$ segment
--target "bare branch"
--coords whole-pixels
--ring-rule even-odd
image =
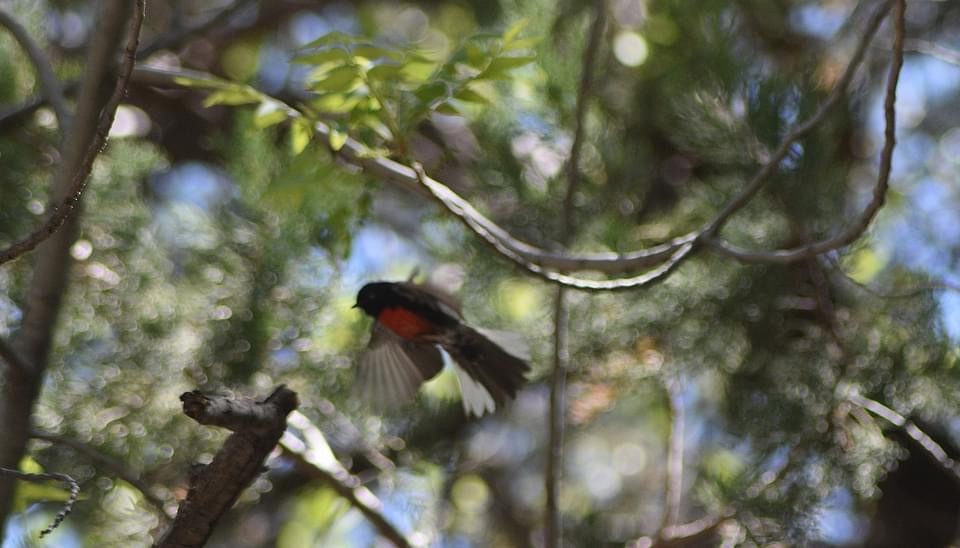
[[[927,55],[947,63],[960,66],[960,51],[946,47],[938,43],[919,39],[911,39],[905,41],[904,49],[907,51],[915,52]]]
[[[18,373],[28,372],[32,369],[30,365],[24,357],[4,338],[0,336],[0,357],[11,367]]]
[[[855,73],[862,61],[869,45],[889,10],[892,0],[885,0],[883,4],[871,18],[847,67],[828,97],[811,117],[791,130],[766,162],[750,181],[701,231],[710,236],[717,234],[732,215],[744,207],[766,183],[789,152],[793,144],[810,133],[822,122],[844,94]]]
[[[137,52],[136,59],[145,59],[156,52],[177,47],[190,37],[202,34],[227,22],[238,13],[254,4],[256,0],[235,0],[233,4],[221,10],[216,14],[205,21],[191,26],[174,29],[158,37],[152,42]]]
[[[209,465],[196,465],[191,477],[188,495],[181,503],[175,520],[156,546],[165,548],[200,547],[209,539],[217,522],[233,505],[242,492],[263,470],[264,461],[277,444],[286,427],[286,417],[297,407],[297,394],[281,385],[263,402],[230,399],[223,396],[209,396],[196,391],[182,394],[183,412],[201,424],[221,426],[233,431]]]
[[[872,198],[855,222],[837,234],[820,241],[812,242],[791,249],[759,252],[747,250],[708,235],[706,239],[710,246],[723,254],[747,263],[772,263],[783,264],[811,258],[816,256],[848,245],[862,236],[879,210],[884,206],[888,186],[895,143],[896,123],[896,90],[903,61],[903,55],[905,28],[905,0],[897,0],[893,23],[895,34],[890,67],[887,80],[884,104],[885,129],[877,180],[873,190]],[[885,14],[889,1],[874,18],[873,22],[878,25],[878,18]]]
[[[6,263],[31,250],[55,233],[64,223],[78,204],[87,183],[88,177],[94,161],[103,149],[119,103],[125,97],[130,77],[132,71],[145,9],[145,0],[138,0],[131,18],[128,38],[117,81],[112,95],[102,110],[94,135],[86,150],[81,162],[71,179],[65,198],[52,208],[51,214],[43,224],[30,235],[0,252],[0,264]]]
[[[75,503],[78,498],[80,490],[78,482],[70,476],[62,473],[27,473],[16,470],[0,467],[0,476],[7,476],[26,481],[37,483],[48,481],[56,481],[64,483],[69,487],[70,493],[61,510],[57,513],[52,522],[49,526],[40,532],[39,536],[42,538],[56,529],[71,512]]]
[[[141,478],[139,474],[130,470],[123,462],[111,457],[84,443],[70,437],[33,430],[30,434],[32,438],[46,441],[68,447],[87,458],[96,465],[111,473],[118,478],[131,485],[142,493],[145,499],[165,517],[169,517],[166,510],[164,500],[153,493],[149,486]]]
[[[298,470],[308,477],[324,482],[364,515],[367,520],[377,529],[378,533],[399,548],[409,548],[410,544],[401,532],[394,527],[382,514],[383,503],[354,476],[350,474],[336,459],[330,450],[322,433],[306,416],[296,412],[290,415],[289,423],[301,431],[305,440],[301,440],[288,431],[279,442],[285,456],[293,460]]]
[[[848,401],[870,412],[902,430],[906,434],[915,441],[946,471],[958,482],[960,482],[960,463],[950,457],[940,444],[935,441],[907,418],[890,408],[877,401],[864,397],[856,393],[845,396]]]
[[[544,476],[546,497],[545,504],[545,544],[549,548],[562,547],[563,539],[562,517],[559,507],[559,501],[566,413],[565,397],[569,359],[568,341],[569,327],[569,312],[564,283],[556,288],[554,307],[553,360],[548,411],[548,450]],[[586,129],[585,119],[596,64],[596,59],[606,26],[606,9],[605,0],[594,0],[595,16],[590,28],[587,44],[584,50],[574,118],[574,136],[567,165],[567,187],[561,210],[560,242],[567,247],[575,232],[574,216],[575,198],[579,181],[579,161]],[[525,266],[530,271],[530,265]]]
[[[847,68],[830,95],[813,116],[790,132],[768,161],[754,176],[745,188],[732,199],[713,219],[697,230],[652,247],[626,253],[596,253],[578,254],[551,252],[520,240],[479,212],[466,200],[440,182],[428,177],[418,165],[408,166],[390,159],[371,155],[363,144],[349,137],[341,148],[332,154],[378,178],[390,182],[410,191],[431,196],[500,254],[532,273],[550,282],[583,290],[617,290],[647,286],[662,279],[686,259],[696,245],[705,243],[724,254],[745,262],[791,262],[808,258],[821,251],[803,249],[804,253],[780,252],[752,252],[741,250],[727,242],[716,239],[715,235],[728,219],[752,199],[775,171],[795,141],[807,135],[826,119],[831,108],[838,103],[863,60],[866,49],[886,15],[892,0],[886,0],[869,21]],[[872,203],[859,222],[846,232],[831,240],[830,245],[841,246],[858,238],[882,204],[882,192],[879,202]],[[655,266],[652,270],[636,276],[603,280],[585,279],[562,273],[591,270],[607,274],[621,273]],[[179,85],[175,81],[177,73],[140,67],[137,71],[154,84]],[[318,121],[313,128],[321,138],[329,138],[331,128]],[[895,63],[890,75],[899,75],[899,64]],[[289,116],[300,116],[294,109],[289,108]],[[892,152],[892,138],[884,147]],[[888,103],[896,97],[888,92]],[[889,177],[889,164],[885,173]]]
[[[43,97],[51,106],[58,120],[58,124],[61,131],[65,131],[69,124],[70,118],[70,113],[67,107],[62,86],[56,77],[48,57],[19,22],[0,7],[0,26],[6,27],[21,46],[34,65],[42,90]]]
[[[943,290],[947,291],[960,292],[960,285],[946,280],[935,280],[904,289],[892,291],[884,291],[876,289],[855,279],[845,271],[836,259],[827,254],[822,257],[831,268],[831,271],[835,273],[842,279],[849,284],[871,295],[881,299],[904,299],[913,298],[928,292]]]
[[[683,480],[685,429],[685,410],[682,399],[682,385],[680,380],[675,378],[666,378],[664,382],[664,387],[667,393],[671,422],[668,440],[665,488],[665,508],[658,538],[664,538],[664,532],[673,527],[678,522],[681,500]]]

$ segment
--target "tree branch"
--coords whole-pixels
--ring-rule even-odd
[[[768,263],[783,264],[811,258],[850,244],[862,236],[879,210],[884,206],[890,175],[893,151],[895,147],[896,119],[895,107],[896,103],[896,90],[903,62],[903,55],[905,28],[905,0],[897,0],[893,23],[895,34],[890,67],[887,80],[884,104],[885,129],[877,180],[873,190],[872,198],[855,222],[839,233],[825,239],[789,249],[773,251],[749,251],[708,234],[706,238],[711,247],[726,255],[747,263]],[[878,26],[886,12],[889,3],[888,1],[871,22]],[[866,36],[872,36],[873,32],[868,32]]]
[[[19,374],[22,374],[31,370],[32,369],[30,365],[22,355],[4,338],[0,336],[0,356],[13,370]]]
[[[669,378],[664,380],[664,387],[667,393],[671,422],[668,440],[665,488],[664,494],[665,508],[660,529],[657,538],[664,538],[665,532],[677,524],[679,517],[683,480],[685,434],[685,411],[682,399],[682,386],[679,379]]]
[[[164,548],[199,547],[204,545],[212,533],[217,522],[233,505],[241,493],[263,470],[263,462],[277,444],[286,427],[286,417],[297,407],[297,395],[281,384],[264,402],[230,399],[223,396],[208,396],[197,391],[181,394],[184,413],[199,423],[224,427],[233,432],[208,465],[198,465],[191,475],[189,493],[181,503],[175,520],[156,546]]]
[[[0,476],[6,476],[30,482],[37,483],[48,481],[57,481],[66,484],[69,488],[70,493],[68,497],[50,525],[40,532],[39,536],[42,538],[57,528],[68,515],[72,512],[73,506],[77,500],[79,495],[80,489],[78,482],[69,475],[61,473],[27,473],[17,470],[0,467]]]
[[[555,548],[563,545],[562,516],[559,507],[559,501],[566,413],[565,395],[569,362],[568,336],[569,332],[569,311],[565,293],[566,289],[562,283],[556,289],[554,305],[553,359],[548,410],[548,446],[547,461],[544,473],[546,499],[544,508],[545,540],[547,548]],[[562,245],[568,246],[575,232],[574,216],[575,198],[579,181],[579,160],[586,130],[585,121],[597,55],[606,25],[606,0],[594,0],[595,16],[590,28],[586,47],[584,51],[574,119],[574,134],[567,166],[567,186],[561,213],[560,238]]]
[[[928,283],[924,283],[908,288],[895,291],[882,291],[874,288],[867,284],[858,281],[845,272],[837,260],[829,255],[823,255],[824,259],[834,272],[842,279],[849,284],[875,297],[882,299],[906,299],[916,297],[924,293],[941,290],[945,291],[960,292],[960,284],[954,283],[947,280],[933,280]]]
[[[946,47],[938,43],[919,39],[911,39],[905,41],[904,50],[924,54],[949,64],[960,66],[960,51]]]
[[[153,493],[149,486],[143,481],[138,473],[132,471],[122,462],[105,454],[94,448],[75,439],[60,435],[41,432],[34,429],[31,433],[32,438],[68,447],[87,458],[93,463],[134,487],[142,493],[146,501],[159,511],[162,516],[169,517],[165,505],[165,501]]]
[[[101,111],[94,135],[70,181],[66,195],[62,201],[54,206],[50,215],[42,226],[26,237],[0,252],[0,264],[6,263],[31,250],[55,233],[64,223],[78,204],[85,189],[94,160],[102,152],[119,103],[125,97],[134,62],[134,58],[139,42],[139,37],[145,10],[145,0],[137,0],[130,23],[128,38],[118,76],[113,93]]]
[[[0,8],[0,26],[6,27],[21,46],[34,66],[41,86],[43,99],[50,104],[57,118],[60,131],[65,132],[69,124],[70,118],[70,113],[65,100],[63,89],[55,74],[47,56],[26,30],[14,17],[7,13],[4,9]]]
[[[861,396],[855,392],[846,396],[847,401],[870,412],[902,430],[905,434],[918,443],[921,448],[926,452],[947,472],[960,484],[960,463],[950,457],[940,444],[935,441],[907,418],[890,408],[877,401]]]
[[[22,459],[28,442],[32,411],[41,389],[59,313],[70,270],[70,248],[76,236],[77,216],[73,215],[66,222],[65,226],[44,242],[35,253],[22,321],[12,343],[31,368],[18,374],[5,374],[0,386],[0,430],[4,439],[0,445],[0,466],[15,468]],[[101,87],[107,79],[133,5],[129,0],[103,0],[97,3],[94,29],[87,49],[82,80],[71,124],[65,138],[60,159],[50,184],[49,203],[56,204],[69,196],[70,182],[79,169],[95,133],[98,119],[106,100]],[[11,510],[13,483],[6,478],[0,478],[0,523],[4,523]]]
[[[363,486],[359,478],[353,476],[337,461],[329,447],[323,434],[308,418],[297,412],[290,415],[289,423],[302,433],[304,441],[287,431],[279,443],[286,457],[291,459],[301,473],[310,478],[321,481],[329,486],[361,513],[377,530],[379,534],[399,548],[410,548],[410,544],[403,534],[390,523],[382,514],[383,504],[370,490]]]
[[[713,219],[696,230],[652,247],[625,253],[596,253],[578,254],[550,252],[516,238],[478,211],[466,200],[441,183],[427,176],[419,165],[408,166],[387,158],[370,155],[366,146],[350,137],[338,151],[330,151],[339,158],[379,179],[388,181],[408,191],[431,196],[473,232],[502,255],[534,274],[548,281],[582,290],[608,290],[629,289],[646,286],[661,280],[684,261],[696,245],[706,244],[723,254],[745,262],[795,262],[849,243],[859,237],[883,202],[875,199],[857,224],[846,232],[832,239],[823,251],[803,249],[803,253],[785,252],[753,252],[741,250],[714,236],[729,218],[749,202],[766,183],[789,151],[793,142],[809,134],[826,119],[832,107],[838,103],[863,60],[865,51],[886,15],[892,0],[886,0],[871,18],[845,71],[832,92],[813,116],[792,130],[742,191],[735,196]],[[656,266],[652,270],[636,276],[603,280],[584,279],[562,273],[591,270],[607,274],[621,273]],[[137,72],[153,84],[180,85],[174,80],[181,74],[142,67]],[[320,137],[328,140],[331,128],[318,121],[313,128]],[[892,152],[893,141],[889,138],[885,146],[885,155]],[[899,63],[890,72],[894,80],[899,74]],[[887,102],[896,101],[888,86]],[[289,116],[299,116],[298,112],[288,106]],[[889,164],[886,170],[883,179],[889,176]]]

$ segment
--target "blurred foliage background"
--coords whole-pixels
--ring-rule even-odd
[[[322,429],[339,460],[385,502],[384,515],[416,544],[453,547],[541,545],[553,290],[496,255],[436,203],[349,168],[329,154],[336,138],[306,142],[282,115],[209,97],[204,88],[159,89],[135,81],[94,169],[69,267],[70,284],[33,426],[93,447],[136,472],[169,507],[185,494],[189,463],[211,458],[225,434],[193,423],[180,413],[178,394],[194,389],[262,396],[283,382],[300,394],[302,411]],[[960,3],[910,2],[908,14],[909,49],[898,95],[898,142],[888,203],[864,238],[837,253],[789,265],[744,265],[710,252],[699,253],[659,285],[623,293],[571,293],[570,372],[561,502],[564,536],[570,546],[621,545],[662,532],[668,440],[678,410],[684,413],[684,463],[677,523],[714,520],[716,527],[679,545],[853,544],[930,546],[953,539],[958,519],[958,480],[884,421],[848,402],[857,393],[916,421],[950,452],[959,443],[960,299],[940,282],[960,283],[960,69],[946,53],[960,48]],[[230,9],[231,16],[167,44],[142,61],[145,65],[206,72],[287,102],[380,150],[396,146],[515,235],[548,248],[559,239],[567,160],[591,5],[571,0],[381,2],[149,1],[143,43],[149,45]],[[791,126],[808,117],[827,96],[878,2],[843,0],[611,0],[586,119],[581,185],[575,197],[576,251],[627,251],[662,242],[707,221],[750,177]],[[424,387],[416,404],[398,414],[374,415],[351,397],[354,361],[367,339],[369,322],[351,308],[357,289],[368,280],[405,279],[414,270],[457,293],[472,324],[520,331],[534,348],[531,381],[510,407],[480,421],[464,418],[449,371]],[[893,31],[884,25],[838,109],[789,155],[768,186],[723,232],[735,243],[776,248],[831,234],[867,202],[882,141],[882,94]],[[218,527],[212,546],[381,546],[372,527],[329,488],[306,480],[279,457]],[[318,66],[339,56],[297,60],[308,43],[335,30],[429,65],[463,52],[464,39],[501,40],[514,28],[525,61],[440,103],[388,69],[369,87],[340,85]],[[74,512],[49,540],[50,546],[133,546],[150,544],[165,522],[140,492],[109,469],[62,444],[36,440],[30,446],[31,465],[76,476],[84,491]],[[52,113],[43,107],[26,116],[0,118],[0,247],[11,243],[41,221],[59,134]],[[82,51],[92,27],[92,2],[11,0],[4,5],[47,49],[61,80],[82,77]],[[56,508],[57,492],[23,485],[4,546],[31,545]],[[0,32],[0,104],[12,108],[40,91],[31,65],[9,35]],[[28,257],[0,268],[0,337],[15,337],[27,298],[32,263]],[[382,105],[397,105],[397,128],[383,127]],[[948,535],[922,540],[918,527]]]

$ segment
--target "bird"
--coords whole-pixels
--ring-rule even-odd
[[[465,323],[458,302],[450,295],[432,286],[407,282],[369,282],[359,290],[355,306],[374,319],[369,344],[358,360],[357,389],[361,397],[380,409],[395,408],[413,399],[422,384],[439,373],[444,365],[441,347],[450,357],[460,385],[465,414],[478,417],[494,411],[515,397],[529,370],[529,353],[525,341],[517,333],[470,327]]]

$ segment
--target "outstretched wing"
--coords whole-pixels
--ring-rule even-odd
[[[438,373],[443,367],[442,355],[434,345],[417,343],[403,339],[378,322],[374,322],[370,341],[367,349],[359,359],[355,392],[377,410],[393,409],[413,399],[421,384]]]
[[[469,414],[479,416],[504,404],[507,400],[515,397],[519,387],[526,381],[525,377],[530,368],[527,362],[528,351],[520,336],[509,332],[487,330],[482,332],[464,325],[458,328],[452,340],[448,340],[441,343],[456,363],[465,410]]]

